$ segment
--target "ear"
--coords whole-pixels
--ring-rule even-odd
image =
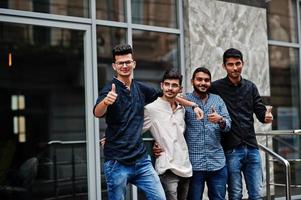
[[[163,89],[163,83],[161,81],[160,85],[162,91]]]
[[[226,71],[226,67],[224,63],[223,62],[222,66]]]
[[[182,93],[183,89],[183,87],[181,86],[178,92],[178,93]]]
[[[133,69],[135,69],[136,65],[136,61],[134,61],[133,64]]]
[[[115,72],[116,70],[115,63],[112,63],[112,67],[114,70]]]

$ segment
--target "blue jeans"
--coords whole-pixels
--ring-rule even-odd
[[[255,200],[262,199],[262,184],[263,180],[261,159],[258,148],[249,147],[245,145],[242,145],[236,148],[225,152],[227,165],[228,169],[228,194],[229,200],[238,200],[242,199],[242,173],[245,179],[246,185],[248,192],[249,200]]]
[[[214,171],[193,171],[193,175],[190,182],[189,189],[189,200],[198,200],[202,199],[205,183],[206,181],[208,190],[208,196],[210,200],[224,200],[225,198],[226,193],[227,173],[227,168],[226,166],[222,168],[222,169]]]
[[[144,192],[147,199],[152,200],[166,200],[164,191],[159,178],[157,174],[152,165],[150,157],[149,156],[136,161],[135,164],[129,165],[125,165],[115,160],[109,160],[104,163],[104,171],[107,183],[108,194],[109,200],[125,200],[126,187],[127,183],[131,183],[131,184],[135,185]]]

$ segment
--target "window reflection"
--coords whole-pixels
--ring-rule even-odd
[[[296,4],[294,0],[274,0],[268,2],[268,29],[269,39],[274,40],[276,40],[288,42],[296,42],[298,41],[297,32],[297,27],[296,8]]]
[[[154,87],[158,88],[162,77],[165,70],[173,68],[180,69],[180,64],[179,57],[180,57],[178,45],[179,40],[178,35],[172,34],[154,32],[135,30],[133,33],[133,42],[134,54],[137,65],[135,72],[135,79],[141,80],[150,84]]]
[[[112,48],[116,45],[122,43],[126,43],[126,29],[118,28],[114,28],[102,26],[98,26],[97,29],[97,44],[98,66],[98,83],[99,89],[106,83],[104,82],[111,80],[114,75],[114,73],[111,65],[112,63]]]
[[[96,10],[97,8],[96,15],[97,19],[108,20],[113,21],[117,21],[124,22],[125,20],[125,1],[123,0],[96,0]]]
[[[289,129],[298,129],[300,124],[299,107],[299,101],[300,97],[299,90],[299,69],[298,50],[291,48],[275,46],[269,46],[270,61],[271,85],[271,101],[273,106],[276,113],[273,128],[282,130]]]
[[[298,58],[299,50],[291,48],[274,46],[270,46],[269,49],[270,54],[271,74],[271,97],[270,101],[273,106],[273,113],[274,117],[273,128],[275,130],[280,130],[299,129],[300,125],[300,106],[299,79],[300,81],[299,72],[299,62]],[[300,137],[283,137],[274,137],[274,147],[280,154],[286,158],[290,158],[299,157],[299,153],[289,146],[298,147],[300,142]]]
[[[37,12],[54,14],[71,16],[84,17],[88,17],[89,15],[89,0],[35,0],[8,0],[6,1],[1,1],[0,3],[0,7],[2,8],[6,8],[19,10]]]
[[[177,16],[177,1],[175,0],[132,0],[132,22],[134,23],[148,25],[166,27],[174,28],[178,27]]]
[[[0,23],[0,75],[0,122],[0,158],[5,158],[0,160],[0,199],[59,199],[63,196],[67,197],[78,196],[82,199],[87,199],[87,171],[86,154],[85,99],[83,55],[83,32],[64,29],[33,26],[8,23]],[[59,140],[67,143],[53,142]],[[10,60],[8,54],[12,55]]]

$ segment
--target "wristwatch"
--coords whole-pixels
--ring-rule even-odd
[[[218,121],[218,125],[219,124],[221,125],[225,122],[223,117],[221,117],[222,118]]]
[[[196,104],[195,104],[191,106],[192,108],[193,111],[196,107],[200,107]]]

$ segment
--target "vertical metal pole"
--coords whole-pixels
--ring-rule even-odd
[[[266,168],[266,192],[267,200],[271,200],[271,192],[270,185],[271,187],[270,182],[270,163],[269,156],[266,152],[265,154]],[[266,138],[266,146],[269,147],[268,144],[268,139],[269,139],[267,135]]]
[[[55,195],[55,199],[58,199],[58,187],[57,172],[57,162],[56,151],[56,147],[54,144],[54,149],[53,162],[54,178],[54,187]]]
[[[75,181],[75,161],[74,150],[74,146],[75,145],[71,144],[72,154],[72,159],[71,157],[72,161],[72,199],[75,199],[76,194]]]
[[[290,189],[291,183],[291,173],[290,168],[290,164],[287,160],[287,163],[285,163],[286,179],[286,198],[287,200],[291,200],[291,187]]]

